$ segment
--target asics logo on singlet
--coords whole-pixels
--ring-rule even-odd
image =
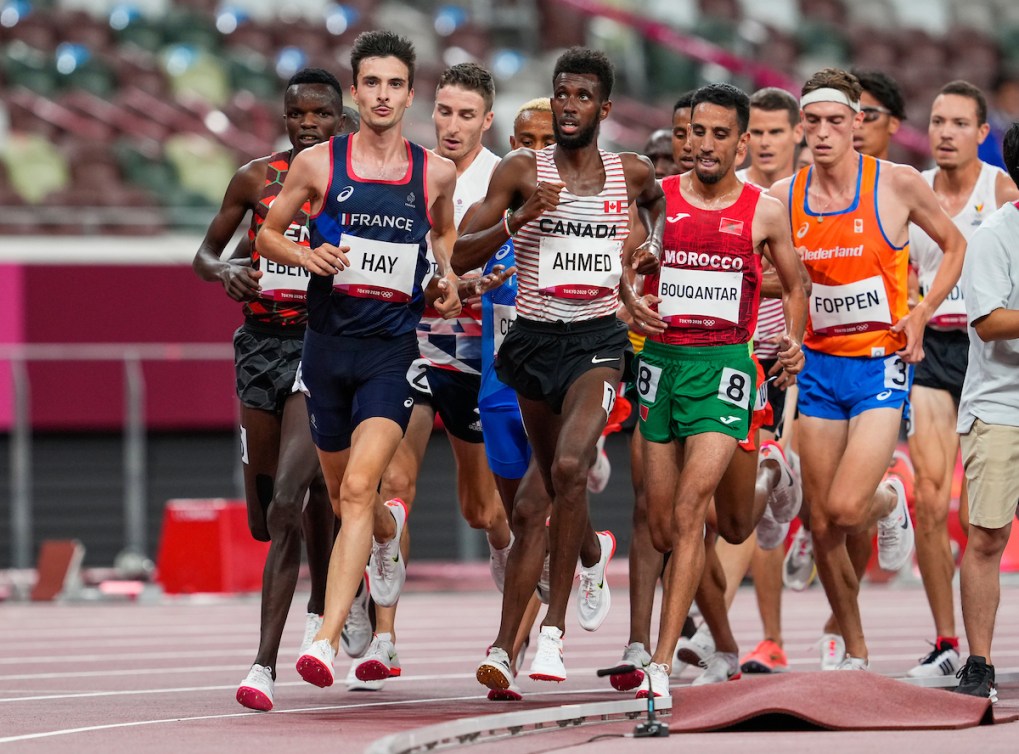
[[[354,186],[347,186],[337,195],[336,200],[341,203],[346,201],[353,194],[354,190]]]
[[[797,231],[796,234],[797,239],[802,239],[806,235],[809,230],[810,226],[809,222],[804,222]]]
[[[675,223],[680,221],[685,218],[692,216],[687,213],[679,212],[672,216],[668,216],[666,220],[670,223]]]

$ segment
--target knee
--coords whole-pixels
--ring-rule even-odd
[[[586,489],[586,481],[589,465],[578,456],[569,452],[556,459],[552,467],[552,477],[553,485],[557,494],[569,493],[578,490]]]
[[[462,512],[465,520],[470,527],[474,529],[487,531],[493,528],[498,521],[500,511],[502,510],[501,505],[490,505],[485,506],[477,505],[465,507]]]
[[[851,533],[862,530],[867,524],[867,501],[861,499],[843,498],[843,502],[837,503],[830,502],[825,507],[825,517],[828,529],[840,530],[844,533]]]
[[[972,552],[974,556],[983,560],[995,560],[1000,558],[1008,542],[1011,527],[1005,527],[998,529],[989,529],[973,525],[969,530],[969,536],[966,547],[966,557]]]
[[[416,479],[404,469],[396,467],[391,463],[383,476],[382,488],[385,499],[399,498],[405,501],[416,499]]]
[[[288,497],[280,495],[276,496],[269,508],[267,515],[267,524],[269,532],[273,539],[286,534],[300,531],[302,505],[304,497],[302,492],[299,498],[295,494]]]
[[[754,524],[749,514],[744,516],[733,513],[724,514],[719,512],[716,516],[716,523],[718,534],[730,544],[737,545],[745,541],[754,530]]]
[[[337,506],[338,502],[342,502],[344,507],[367,508],[375,501],[377,495],[378,481],[370,479],[365,475],[354,472],[349,472],[342,481],[340,493],[340,501],[333,500],[334,510]]]
[[[647,519],[651,541],[656,550],[663,554],[670,552],[674,545],[675,533],[673,517],[670,510],[668,516],[664,513],[657,515],[649,513]]]

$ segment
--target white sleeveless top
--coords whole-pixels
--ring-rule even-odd
[[[783,302],[781,298],[766,298],[762,295],[759,301],[757,325],[753,337],[755,355],[763,359],[776,359],[779,351],[779,345],[771,341],[772,337],[783,334],[785,330],[785,320]],[[753,183],[747,176],[749,167],[736,172],[736,177],[746,183]],[[759,186],[763,192],[767,190]]]
[[[598,195],[576,196],[564,188],[561,193],[559,206],[520,228],[514,236],[518,281],[517,310],[520,317],[543,322],[577,322],[616,314],[619,300],[618,291],[622,268],[621,255],[623,243],[629,232],[628,196],[623,166],[617,154],[599,150],[605,172],[604,188]],[[537,181],[562,182],[554,161],[555,144],[536,152]]]
[[[987,163],[981,163],[981,170],[972,192],[963,209],[951,219],[968,242],[981,223],[996,210],[996,183],[998,174],[1004,171]],[[921,295],[926,295],[941,263],[943,253],[938,245],[920,228],[914,224],[909,225],[910,256],[917,267]],[[967,322],[965,303],[960,280],[934,313],[927,326],[942,330],[965,330]],[[935,167],[922,172],[923,177],[932,188],[939,168]]]

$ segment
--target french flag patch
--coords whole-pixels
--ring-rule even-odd
[[[623,202],[616,200],[606,200],[604,203],[604,213],[618,213],[623,211]]]

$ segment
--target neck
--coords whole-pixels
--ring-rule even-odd
[[[705,204],[710,205],[721,200],[728,203],[731,196],[736,191],[741,190],[744,184],[736,176],[731,169],[722,179],[715,183],[706,183],[699,178],[694,170],[687,174],[689,180],[685,187],[693,198],[701,200]]]
[[[760,187],[766,189],[770,188],[776,182],[794,174],[794,167],[791,161],[788,165],[776,170],[764,172],[753,165],[747,170],[747,179],[751,182]]]
[[[938,193],[951,194],[970,194],[977,181],[982,167],[979,160],[972,160],[962,165],[945,168],[940,167],[935,175],[935,185]]]
[[[600,156],[596,137],[591,144],[584,147],[574,148],[568,148],[561,145],[557,144],[555,148],[555,157],[556,161],[574,166],[582,166],[596,160],[600,165]]]
[[[484,147],[479,143],[475,148],[455,162],[458,177],[462,176],[465,171],[471,166]]]
[[[814,179],[819,189],[826,194],[831,194],[846,190],[849,186],[855,186],[855,181],[860,163],[860,153],[851,148],[839,161],[827,165],[814,163]]]
[[[369,128],[363,128],[352,136],[352,145],[355,150],[364,152],[377,157],[387,157],[402,152],[404,148],[404,141],[401,128],[396,127],[384,129],[380,131]]]

